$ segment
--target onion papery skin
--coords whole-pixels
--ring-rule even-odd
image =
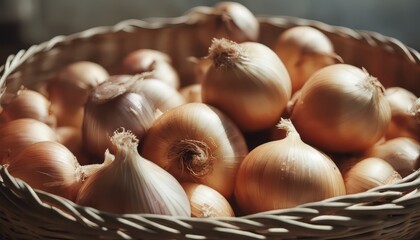
[[[264,45],[253,42],[247,42],[239,44],[225,39],[215,39],[209,51],[209,57],[213,59],[213,64],[209,68],[203,78],[201,93],[202,93],[202,102],[216,107],[226,114],[244,131],[250,132],[257,131],[268,128],[276,124],[279,120],[291,96],[291,84],[289,76],[286,69],[281,61],[273,51]]]
[[[342,176],[338,168],[335,164],[328,156],[303,142],[296,133],[289,133],[287,137],[281,140],[273,141],[262,144],[257,147],[250,152],[243,161],[237,175],[235,191],[235,198],[240,210],[246,214],[251,214],[266,211],[294,207],[305,203],[322,200],[328,198],[345,194],[345,188]]]
[[[168,111],[158,118],[148,132],[144,139],[141,149],[141,154],[146,158],[154,162],[169,172],[181,182],[195,182],[203,184],[213,188],[224,196],[229,197],[233,191],[236,173],[241,162],[248,152],[247,148],[243,135],[234,123],[219,110],[215,108],[202,103],[188,103]]]
[[[300,95],[293,107],[291,118],[303,141],[324,151],[333,152],[354,152],[363,151],[378,142],[385,134],[391,118],[390,108],[388,102],[384,99],[382,85],[365,71],[351,65],[343,64],[336,64],[324,68],[318,71],[308,80],[300,91]]]

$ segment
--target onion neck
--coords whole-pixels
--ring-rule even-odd
[[[297,131],[290,119],[283,119],[283,117],[277,125],[276,124],[277,128],[282,129],[286,131],[286,136],[296,136],[300,138],[300,136]]]
[[[192,176],[198,178],[204,177],[212,171],[213,167],[214,158],[211,154],[209,146],[204,142],[196,140],[185,139],[181,141],[174,145],[170,151],[169,158],[173,161],[178,163],[178,167],[183,171],[186,170]]]
[[[209,53],[208,58],[212,59],[214,64],[216,68],[232,68],[237,63],[245,58],[244,53],[243,55],[244,50],[242,48],[239,44],[229,40],[223,38],[221,39],[213,39],[212,44],[209,49]]]
[[[366,69],[363,68],[364,73],[365,71],[366,76],[366,80],[365,80],[363,85],[363,89],[367,90],[367,91],[372,93],[372,96],[375,102],[378,103],[383,95],[385,94],[385,89],[378,79],[372,76],[368,73]]]
[[[139,141],[135,135],[130,131],[123,128],[120,129],[115,131],[113,136],[111,138],[111,142],[114,149],[115,154],[115,158],[113,162],[121,162],[138,159],[137,158],[137,149]]]
[[[95,88],[92,92],[90,97],[92,102],[98,104],[105,103],[119,96],[129,92],[136,81],[144,79],[144,75],[139,74],[133,76],[127,75],[115,76],[109,79]]]

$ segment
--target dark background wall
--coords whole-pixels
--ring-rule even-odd
[[[151,1],[127,0],[0,0],[0,65],[4,64],[6,56],[31,45],[48,40],[57,35],[65,35],[81,31],[95,26],[106,25],[112,25],[120,21],[131,18],[166,17],[179,16],[192,7],[200,5],[212,6],[219,1],[211,0],[155,0]],[[420,50],[420,16],[417,12],[420,8],[420,1],[416,0],[350,0],[301,0],[297,1],[287,0],[240,0],[239,2],[245,5],[256,15],[284,15],[317,20],[333,25],[345,26],[356,29],[375,31],[385,35],[397,38],[410,47]]]

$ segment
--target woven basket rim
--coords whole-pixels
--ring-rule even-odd
[[[184,15],[177,17],[166,17],[142,19],[127,19],[119,22],[114,25],[100,26],[87,29],[68,35],[60,35],[56,36],[51,39],[38,44],[34,44],[27,49],[22,49],[16,53],[8,56],[5,63],[0,66],[0,86],[3,86],[8,76],[15,71],[18,66],[33,55],[40,52],[47,51],[53,48],[58,44],[62,44],[73,39],[86,38],[98,35],[112,32],[125,31],[129,32],[139,28],[156,29],[164,27],[173,27],[179,25],[192,25],[197,24],[196,20],[190,16],[194,9],[192,9]],[[341,35],[361,41],[366,42],[373,46],[378,45],[401,56],[410,63],[420,66],[420,54],[417,50],[405,45],[403,42],[395,38],[387,36],[377,32],[364,30],[358,30],[347,27],[332,25],[316,20],[287,16],[259,15],[257,18],[260,24],[267,23],[274,26],[285,25],[289,27],[301,25],[311,26],[325,32]],[[204,7],[195,7],[200,11]]]
[[[276,237],[291,234],[302,231],[302,236],[324,236],[328,240],[328,234],[340,234],[345,237],[349,230],[345,229],[346,224],[355,229],[358,223],[363,223],[363,216],[370,212],[375,213],[382,211],[386,214],[408,213],[413,210],[412,206],[420,203],[420,194],[417,190],[420,186],[420,169],[395,184],[378,187],[362,193],[346,195],[309,203],[292,208],[276,210],[238,217],[224,218],[207,218],[200,219],[188,217],[178,217],[148,214],[114,214],[101,211],[88,207],[78,205],[71,201],[49,193],[33,189],[26,183],[9,175],[6,168],[0,165],[0,200],[4,197],[10,199],[14,198],[26,200],[36,208],[50,211],[68,218],[82,225],[97,228],[99,223],[121,224],[126,227],[134,229],[154,237],[157,230],[170,236],[178,231],[174,226],[178,226],[183,229],[191,229],[191,226],[205,232],[205,228],[229,236],[237,234],[245,239],[261,239],[272,236]],[[8,57],[5,64],[0,67],[0,86],[4,86],[6,79],[18,69],[20,65],[38,53],[48,51],[61,44],[67,44],[75,39],[81,39],[112,32],[127,31],[134,31],[138,28],[150,28],[150,29],[196,23],[187,16],[172,18],[155,18],[147,20],[128,19],[111,26],[99,26],[66,36],[57,36],[48,41],[32,46]],[[334,26],[317,21],[287,16],[258,16],[259,23],[290,27],[298,25],[312,26],[326,32],[339,35],[365,42],[372,46],[379,46],[400,56],[410,64],[416,65],[420,70],[420,55],[416,50],[406,46],[399,40],[371,31],[354,30],[346,27]],[[265,232],[271,228],[275,229],[277,223],[283,223],[291,228],[276,229],[277,232]],[[132,225],[144,223],[146,227],[136,227]],[[2,88],[1,100],[3,100],[6,89]],[[361,233],[369,229],[360,229]],[[343,217],[336,212],[344,213]],[[330,208],[333,213],[328,215]],[[335,222],[340,225],[334,226]],[[376,203],[371,205],[365,203]]]

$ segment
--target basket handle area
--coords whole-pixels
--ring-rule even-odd
[[[420,202],[420,171],[416,171],[396,184],[378,187],[363,193],[340,196],[322,201],[305,204],[295,208],[270,211],[241,217],[221,218],[196,218],[176,217],[148,214],[128,214],[120,215],[103,212],[89,207],[83,207],[63,198],[38,190],[34,190],[28,185],[19,179],[13,178],[7,171],[6,167],[0,166],[0,231],[6,236],[11,231],[16,234],[13,229],[18,229],[26,238],[32,234],[34,238],[45,237],[63,239],[74,237],[78,239],[90,239],[100,237],[107,239],[123,238],[162,239],[199,239],[204,236],[209,239],[280,239],[292,236],[311,239],[354,238],[358,235],[365,235],[366,239],[378,239],[383,234],[393,233],[389,238],[409,239],[415,236],[419,231],[417,222],[420,217],[418,206]]]

